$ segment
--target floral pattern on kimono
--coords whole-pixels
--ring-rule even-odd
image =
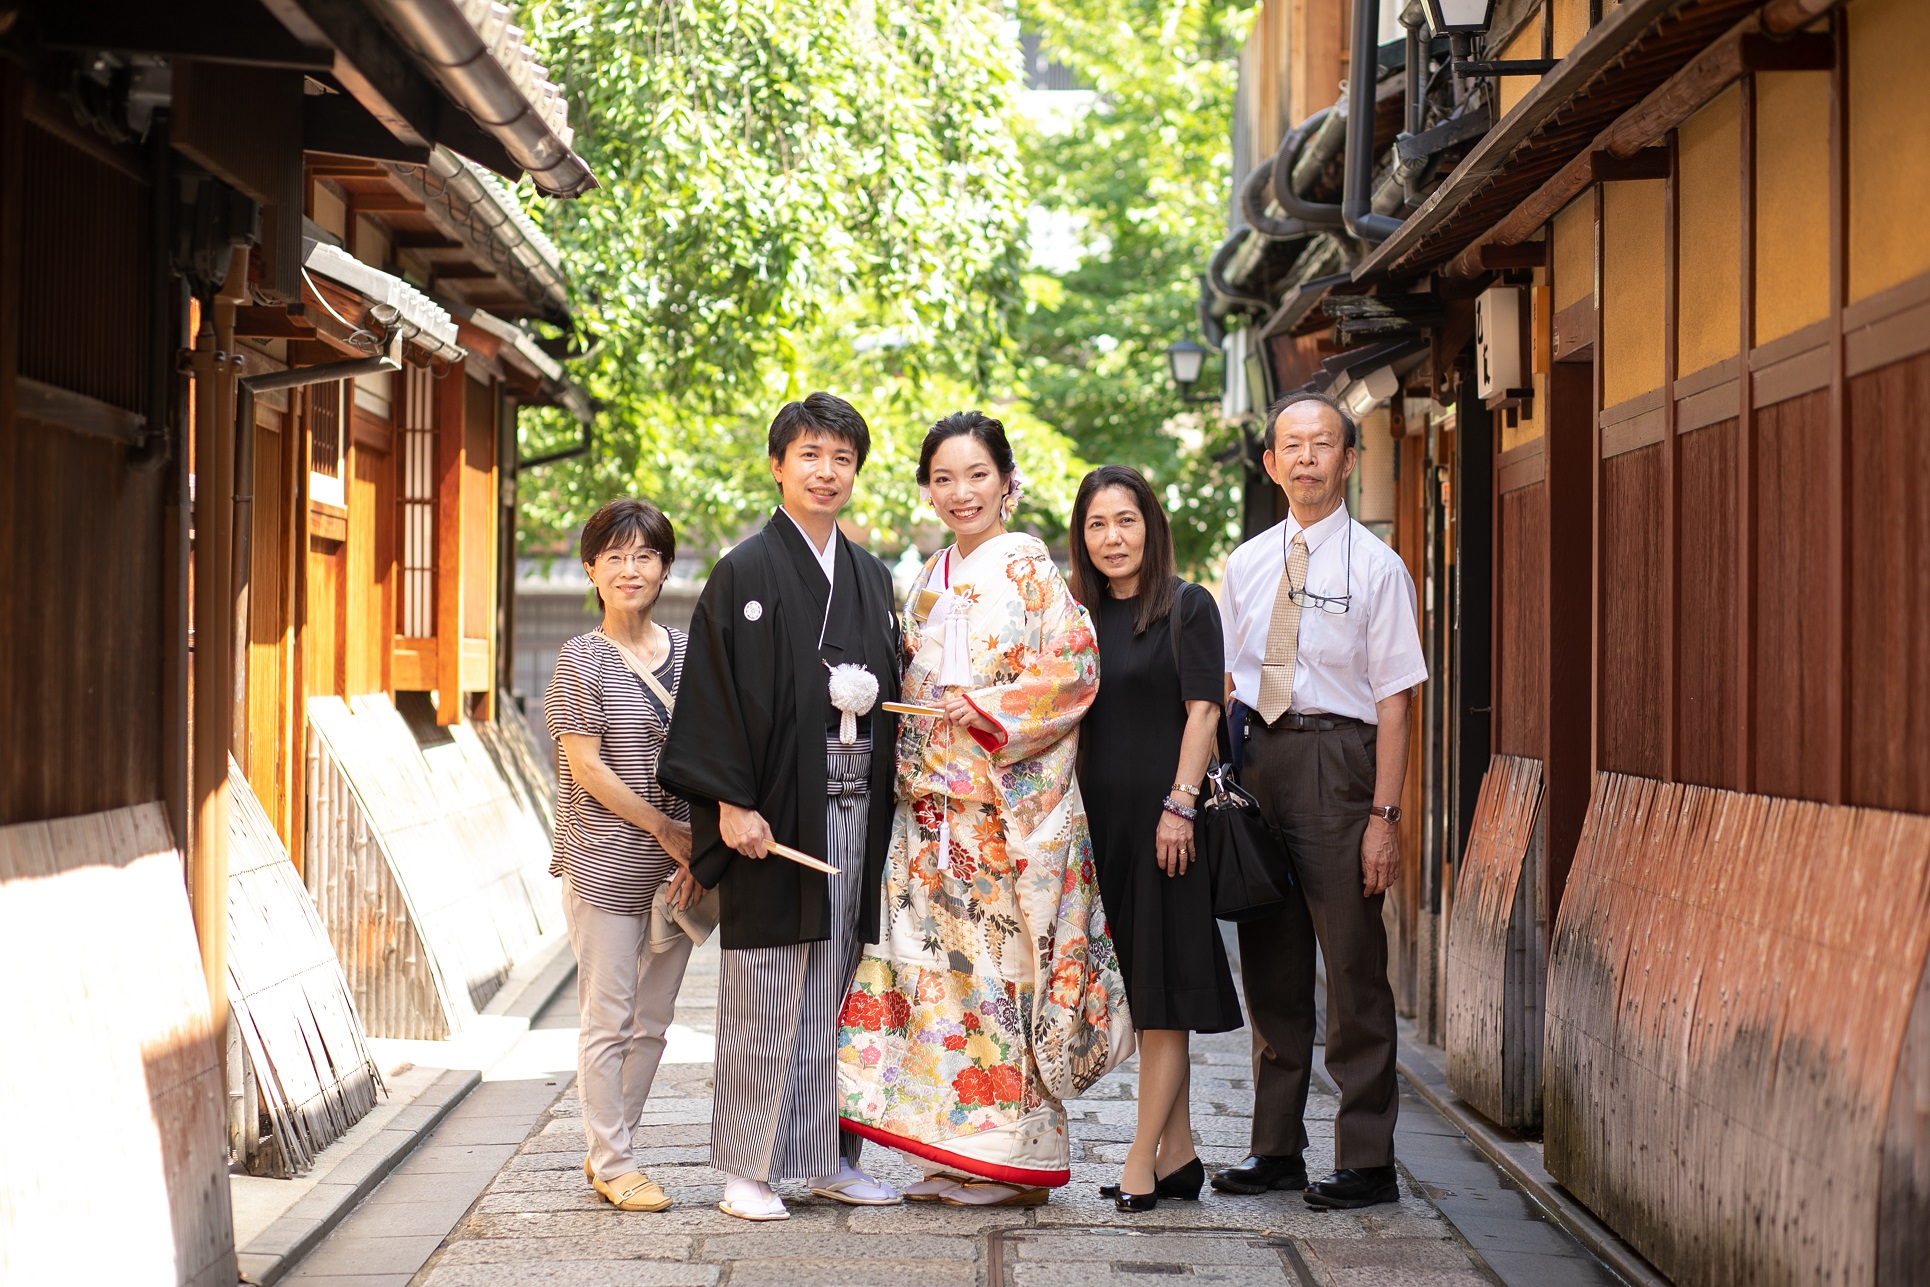
[[[1061,1099],[1078,1094],[1131,1053],[1125,991],[1099,899],[1087,824],[1076,781],[1077,725],[1098,690],[1098,655],[1090,618],[1072,598],[1042,542],[1026,534],[1007,534],[984,543],[968,560],[936,555],[921,572],[906,607],[904,701],[940,706],[944,700],[942,623],[917,619],[922,590],[946,588],[968,608],[971,684],[964,694],[1000,731],[967,733],[948,721],[917,716],[900,720],[898,800],[887,864],[882,937],[862,958],[842,1013],[839,1054],[841,1115],[866,1135],[983,1175],[984,1147],[964,1159],[948,1155],[944,1142],[1010,1128],[1017,1140],[1005,1171],[1033,1176],[1069,1166]]]

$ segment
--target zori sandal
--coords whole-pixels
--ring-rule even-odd
[[[719,1201],[718,1208],[722,1213],[743,1220],[755,1222],[768,1222],[788,1220],[790,1212],[780,1202],[775,1208],[765,1207],[742,1208],[727,1199]]]
[[[814,1195],[847,1205],[858,1206],[888,1206],[902,1203],[904,1198],[897,1190],[862,1174],[855,1174],[826,1184],[811,1186],[809,1190]],[[853,1193],[849,1190],[858,1187],[867,1187],[879,1192],[884,1196],[868,1197]]]
[[[962,1184],[940,1195],[940,1201],[951,1206],[1001,1206],[1024,1207],[1044,1205],[1048,1201],[1049,1191],[1042,1187],[1022,1187],[992,1182],[975,1181]]]
[[[643,1212],[659,1212],[671,1207],[672,1201],[663,1189],[640,1172],[629,1172],[610,1181],[592,1180],[593,1188],[620,1210]]]

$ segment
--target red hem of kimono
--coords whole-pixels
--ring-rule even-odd
[[[1070,1183],[1070,1168],[1050,1171],[1016,1167],[964,1158],[937,1146],[912,1139],[862,1122],[841,1117],[840,1128],[874,1142],[998,1182],[1028,1187],[1058,1188]]]

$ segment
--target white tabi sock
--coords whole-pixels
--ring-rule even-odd
[[[747,1214],[773,1214],[787,1210],[785,1205],[766,1182],[734,1176],[726,1176],[725,1201],[735,1208]]]
[[[887,1201],[898,1196],[896,1191],[876,1181],[865,1172],[842,1160],[836,1172],[811,1181],[811,1188],[842,1192],[849,1197],[865,1201]]]

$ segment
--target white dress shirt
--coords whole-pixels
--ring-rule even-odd
[[[1378,724],[1376,702],[1413,688],[1428,678],[1417,621],[1417,597],[1410,574],[1394,550],[1349,516],[1343,505],[1304,531],[1309,552],[1306,591],[1328,597],[1351,596],[1345,614],[1332,614],[1309,602],[1300,613],[1291,712],[1347,717]],[[1234,695],[1250,707],[1257,707],[1268,632],[1289,544],[1301,527],[1291,514],[1282,522],[1237,547],[1226,563],[1221,604],[1225,629],[1226,669],[1233,679]]]

